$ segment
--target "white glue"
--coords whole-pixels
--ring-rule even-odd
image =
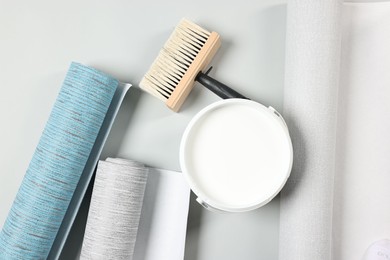
[[[206,207],[228,211],[245,211],[259,207],[267,203],[278,193],[285,183],[290,173],[292,164],[292,147],[287,127],[276,111],[253,101],[240,99],[229,99],[214,103],[198,113],[190,123],[184,134],[181,147],[181,166],[193,190],[199,197],[198,201]]]

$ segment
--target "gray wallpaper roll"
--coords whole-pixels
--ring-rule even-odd
[[[139,163],[122,159],[112,159],[110,158],[105,161],[100,161],[97,169],[87,222],[80,259],[132,259],[140,218],[143,200],[146,184],[148,174],[145,166]]]
[[[284,116],[289,126],[294,148],[294,164],[291,176],[281,194],[280,225],[280,260],[309,259],[323,260],[331,259],[332,229],[333,186],[335,167],[335,160],[337,95],[338,91],[340,55],[341,43],[341,2],[337,0],[318,1],[308,0],[288,0],[287,20],[286,65],[284,108]]]

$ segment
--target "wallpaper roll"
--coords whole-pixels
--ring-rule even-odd
[[[133,257],[132,260],[184,260],[184,255],[185,247],[190,194],[190,188],[183,174],[179,172],[154,168],[149,168],[148,179],[146,186],[141,215]]]
[[[137,235],[146,183],[148,175],[148,171],[146,167],[139,163],[122,159],[112,159],[110,158],[105,161],[100,161],[97,169],[90,206],[80,259],[132,259]]]
[[[340,79],[337,134],[335,187],[333,230],[333,259],[363,259],[364,252],[369,245],[379,240],[390,239],[390,187],[390,70],[390,1],[383,2],[349,3],[344,5],[343,10],[341,75]],[[383,260],[390,259],[390,240],[384,240],[383,246],[387,245],[387,249],[383,252],[377,252],[377,257]]]
[[[79,181],[62,222],[47,259],[50,260],[55,260],[60,258],[62,252],[66,255],[67,253],[62,251],[66,250],[65,244],[67,240],[71,238],[70,233],[73,224],[75,224],[76,215],[80,209],[82,202],[94,173],[102,151],[114,122],[125,96],[131,85],[127,83],[119,83],[105,117],[98,135],[96,139],[87,162],[84,168]],[[71,242],[67,245],[71,246]]]
[[[281,260],[310,259],[322,260],[331,259],[333,190],[335,167],[336,121],[341,41],[341,2],[337,0],[318,1],[306,0],[288,0],[287,19],[286,64],[284,106],[284,116],[288,124],[294,148],[294,163],[292,173],[285,187],[281,193],[280,226],[280,249],[279,254]]]
[[[45,259],[48,254],[60,226],[80,177],[88,158],[118,84],[117,80],[99,71],[73,62],[70,67],[34,154],[0,235],[0,259]]]

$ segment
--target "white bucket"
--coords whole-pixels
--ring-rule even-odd
[[[198,196],[197,201],[207,209],[219,211],[238,212],[248,211],[263,206],[274,198],[282,188],[290,175],[293,159],[293,151],[291,141],[286,124],[280,114],[271,107],[266,107],[254,101],[242,99],[225,99],[212,104],[200,111],[192,120],[187,127],[182,138],[180,150],[180,160],[181,168],[187,179],[193,192]]]

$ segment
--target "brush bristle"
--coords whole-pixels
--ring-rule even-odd
[[[197,25],[185,19],[183,19],[178,25],[151,66],[149,70],[140,82],[140,87],[154,96],[155,96],[164,102],[169,98],[174,90],[205,43],[209,37],[211,33]]]

